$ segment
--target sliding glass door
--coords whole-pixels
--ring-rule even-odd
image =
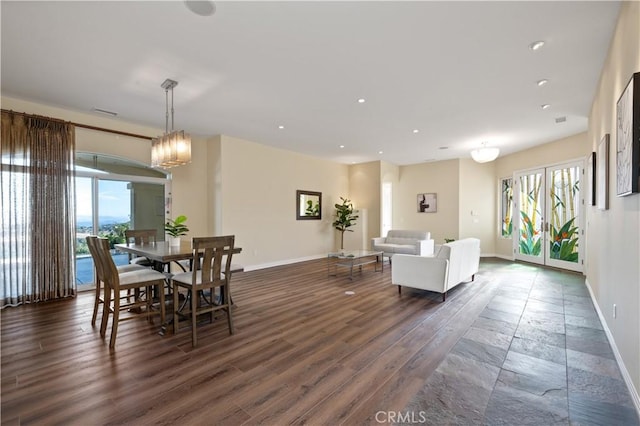
[[[88,166],[82,166],[82,158],[78,161],[80,165],[76,179],[76,256],[77,282],[79,290],[93,288],[95,279],[93,260],[90,255],[85,241],[86,235],[97,235],[109,239],[111,245],[125,241],[124,233],[128,229],[157,229],[157,241],[164,241],[164,224],[170,181],[160,172],[141,165],[128,163],[122,160],[94,156],[84,160]],[[117,265],[128,263],[128,256],[114,251],[112,255]],[[126,175],[115,173],[121,171],[138,173],[141,175]]]

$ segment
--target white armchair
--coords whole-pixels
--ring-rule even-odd
[[[461,240],[448,243],[441,246],[435,257],[425,257],[399,254],[393,257],[392,284],[398,285],[398,291],[401,292],[401,286],[416,288],[442,293],[443,301],[445,301],[447,291],[466,280],[473,280],[479,268],[480,248],[480,240],[476,238],[466,238]]]

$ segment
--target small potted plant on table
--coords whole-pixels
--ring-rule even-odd
[[[173,220],[168,218],[164,226],[165,232],[170,238],[170,246],[180,246],[180,236],[186,235],[189,230],[185,223],[188,218],[184,215],[180,215]]]

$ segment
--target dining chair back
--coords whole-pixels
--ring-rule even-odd
[[[95,292],[93,312],[91,324],[95,327],[99,306],[104,304],[104,293],[106,290],[104,283],[104,274],[102,264],[99,259],[97,244],[98,237],[94,235],[90,235],[86,237],[87,245],[94,264]],[[146,268],[142,266],[133,264],[128,264],[126,265],[116,266],[119,273],[128,272]]]
[[[219,311],[225,311],[230,335],[234,333],[232,316],[230,286],[232,253],[234,248],[235,235],[224,236],[193,238],[192,242],[193,254],[193,263],[191,271],[173,275],[171,280],[173,287],[174,315],[173,325],[174,333],[178,333],[180,317],[190,319],[192,332],[192,347],[197,346],[197,319],[200,314],[210,313],[212,323],[215,318],[215,313]],[[179,288],[185,288],[187,292],[187,297],[182,305],[179,305]],[[218,290],[218,298],[215,291]]]
[[[134,244],[148,244],[155,243],[157,239],[157,229],[127,229],[125,232],[125,241],[127,245]],[[135,256],[129,253],[129,262],[133,264],[137,264],[148,267],[153,266],[153,262],[144,257]]]
[[[101,336],[105,337],[109,314],[112,314],[112,328],[109,346],[114,349],[116,340],[119,322],[134,318],[138,315],[120,317],[120,313],[125,311],[129,313],[144,312],[148,320],[152,323],[152,315],[160,315],[161,323],[165,323],[165,312],[164,285],[165,275],[161,273],[148,268],[142,268],[120,274],[111,256],[109,241],[103,238],[98,238],[95,244],[100,261],[105,285],[104,300],[105,309],[102,317]],[[136,296],[132,302],[122,295],[122,290],[145,289],[136,293]],[[159,310],[153,313],[154,293],[158,296]]]

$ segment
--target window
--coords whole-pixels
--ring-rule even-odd
[[[501,236],[504,238],[511,238],[512,234],[512,222],[513,218],[512,214],[513,210],[513,178],[502,178],[500,186],[501,190],[500,205],[500,210],[501,214],[500,218],[501,228]]]

